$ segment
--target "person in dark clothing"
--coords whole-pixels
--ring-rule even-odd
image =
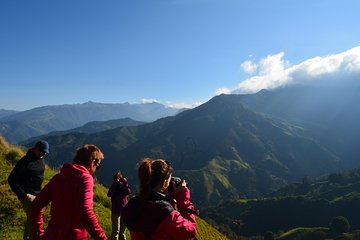
[[[122,220],[121,216],[122,208],[127,204],[128,200],[127,196],[131,193],[131,190],[127,181],[127,180],[119,170],[113,177],[113,182],[107,194],[108,197],[111,197],[112,206],[111,211],[112,229],[111,240],[126,240],[125,233],[125,226]]]
[[[139,196],[133,197],[123,209],[122,217],[126,227],[130,230],[131,240],[162,240],[166,239],[177,240],[183,240],[196,239],[196,223],[194,206],[190,200],[190,190],[187,188],[185,180],[181,180],[178,184],[171,180],[173,170],[170,163],[161,159],[154,160],[146,158],[140,163],[138,171],[139,178],[140,192]],[[169,194],[167,190],[171,183],[174,191]]]
[[[25,228],[23,236],[23,239],[31,239],[31,228],[30,207],[31,203],[34,199],[36,195],[40,192],[42,183],[44,178],[45,164],[44,159],[45,155],[49,153],[49,145],[47,141],[41,140],[36,143],[35,146],[28,150],[27,154],[17,162],[15,166],[10,174],[8,178],[8,182],[12,190],[17,196],[20,201],[25,212],[27,217],[25,224]]]

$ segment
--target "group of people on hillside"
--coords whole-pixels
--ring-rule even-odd
[[[93,210],[94,182],[93,175],[101,166],[104,156],[100,149],[92,144],[85,144],[77,150],[72,163],[65,163],[57,174],[41,189],[44,178],[45,166],[44,158],[50,151],[48,142],[40,140],[17,162],[8,178],[9,185],[19,199],[27,217],[25,224],[23,239],[43,240],[81,240],[88,239],[88,233],[94,240],[103,240],[108,239],[104,231],[101,227]],[[178,183],[171,181],[173,169],[169,162],[161,159],[154,159],[145,158],[139,163],[138,170],[139,184],[140,188],[138,195],[128,200],[128,196],[131,192],[128,182],[121,172],[117,172],[113,177],[113,182],[110,187],[107,194],[111,199],[111,209],[112,231],[110,239],[125,240],[125,228],[129,228],[131,240],[183,240],[196,239],[196,224],[194,206],[190,200],[190,191],[187,187],[186,183],[183,179]],[[44,230],[43,208],[51,202],[50,213],[51,217]]]

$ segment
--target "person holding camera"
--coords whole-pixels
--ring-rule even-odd
[[[127,204],[128,200],[127,196],[132,192],[130,188],[127,180],[119,170],[113,177],[113,182],[108,191],[107,196],[111,198],[111,202],[112,204],[111,209],[112,231],[110,240],[126,240],[125,233],[125,226],[121,218],[121,214],[123,207]]]
[[[196,238],[196,223],[194,206],[190,200],[190,190],[187,188],[185,180],[181,180],[177,185],[175,181],[171,181],[173,169],[170,163],[161,159],[153,160],[146,157],[139,165],[138,171],[140,190],[139,196],[132,198],[124,208],[122,212],[122,217],[126,227],[130,230],[131,240],[143,240],[147,239],[158,240],[170,239],[175,240],[186,240]],[[171,184],[174,192],[168,193],[168,189]],[[177,209],[175,209],[175,203],[176,201]]]

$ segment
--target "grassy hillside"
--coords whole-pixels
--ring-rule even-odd
[[[18,147],[8,144],[4,138],[0,136],[0,239],[15,240],[22,239],[23,223],[25,219],[25,214],[22,210],[21,204],[17,199],[15,194],[11,190],[7,182],[7,178],[14,165],[24,154],[24,150]],[[97,183],[94,190],[94,210],[102,227],[108,236],[110,236],[111,230],[110,206],[111,206],[109,198],[106,196],[107,188]],[[223,240],[227,239],[218,231],[202,219],[198,218],[197,221],[198,235],[198,239],[209,240]],[[45,178],[44,185],[57,173],[53,170],[47,167],[45,173]],[[49,207],[47,207],[44,214],[45,224],[49,219]]]

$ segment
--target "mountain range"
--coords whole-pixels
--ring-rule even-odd
[[[93,133],[100,132],[113,129],[115,128],[131,126],[135,126],[143,124],[147,122],[137,121],[130,118],[124,118],[122,119],[117,119],[105,121],[91,121],[80,127],[62,131],[56,131],[48,133],[47,135],[61,135],[74,132],[87,133]],[[36,138],[37,139],[43,137],[41,136],[36,136],[38,137],[34,137],[34,139]]]
[[[105,154],[104,166],[97,174],[98,179],[105,184],[110,184],[113,173],[119,169],[123,171],[133,186],[137,184],[136,164],[144,157],[162,158],[170,161],[176,170],[175,174],[187,180],[195,202],[207,206],[238,197],[253,197],[265,195],[305,176],[317,176],[342,169],[358,166],[353,154],[360,151],[354,147],[358,139],[357,132],[360,114],[356,107],[359,101],[358,89],[337,89],[333,88],[311,89],[304,87],[291,87],[270,91],[261,91],[255,94],[241,95],[220,95],[193,109],[184,111],[174,116],[162,118],[153,122],[136,126],[122,127],[95,133],[72,132],[67,134],[43,137],[51,144],[51,153],[48,157],[49,164],[55,167],[72,159],[75,149],[85,143],[93,143],[99,146]],[[29,147],[34,142],[27,142]]]
[[[104,121],[125,118],[131,118],[137,121],[148,122],[153,121],[159,118],[173,115],[179,112],[179,109],[171,108],[158,103],[134,104],[126,103],[112,104],[89,102],[81,104],[71,104],[47,106],[40,107],[20,112],[5,110],[0,110],[0,134],[4,136],[10,143],[17,143],[33,137],[46,134],[53,131],[63,131],[79,127],[91,121]]]
[[[0,118],[15,114],[16,113],[18,112],[16,111],[10,110],[0,109]]]

